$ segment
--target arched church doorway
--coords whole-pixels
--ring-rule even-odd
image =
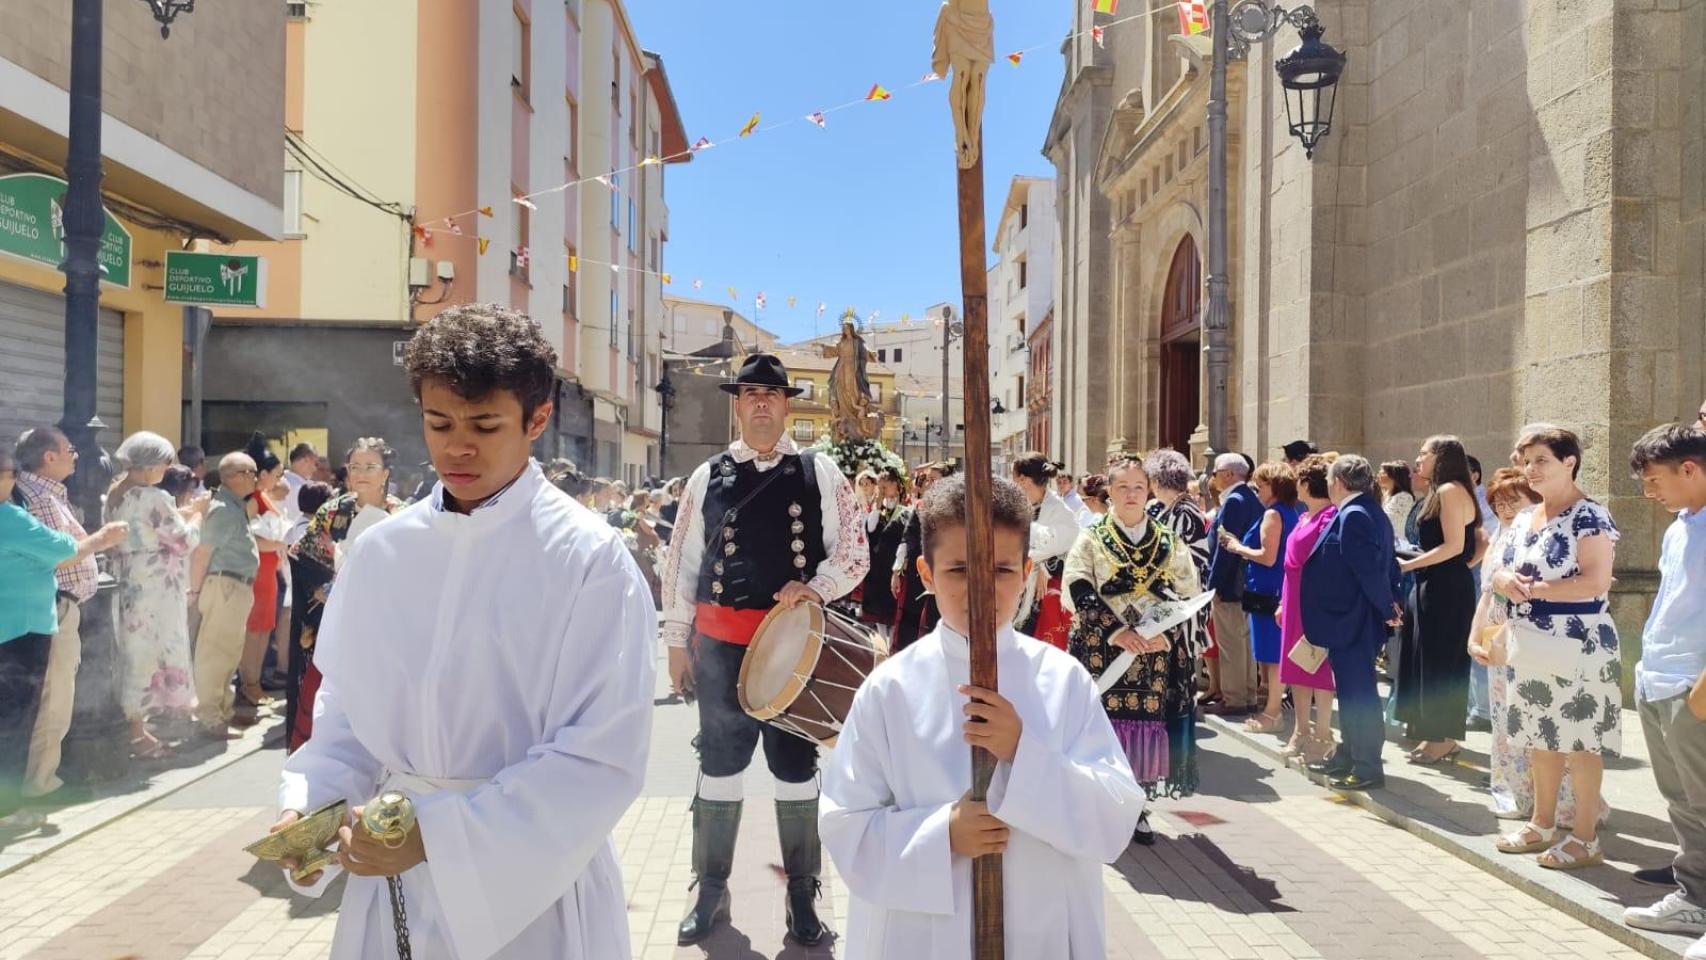
[[[1160,399],[1158,440],[1160,445],[1188,453],[1191,435],[1200,422],[1200,378],[1202,273],[1193,238],[1187,234],[1180,242],[1173,255],[1165,283],[1160,326]]]

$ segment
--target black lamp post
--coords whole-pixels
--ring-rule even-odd
[[[1213,44],[1207,122],[1209,133],[1209,202],[1207,286],[1208,296],[1203,323],[1208,383],[1208,446],[1215,451],[1229,450],[1230,308],[1227,123],[1226,83],[1229,60],[1244,57],[1250,45],[1270,39],[1286,23],[1300,32],[1304,43],[1275,65],[1281,85],[1285,90],[1289,129],[1301,142],[1309,159],[1330,128],[1336,86],[1347,60],[1344,54],[1321,41],[1324,30],[1312,7],[1302,6],[1292,10],[1265,0],[1213,0],[1211,18]]]
[[[107,478],[99,468],[104,459],[97,444],[97,432],[105,426],[97,417],[97,343],[101,268],[97,256],[105,226],[105,212],[101,201],[103,0],[72,0],[71,64],[64,215],[66,257],[60,268],[65,275],[65,391],[61,428],[81,454],[81,467],[70,479],[70,495],[90,530],[101,523],[101,495]],[[82,612],[82,659],[77,677],[71,730],[65,737],[62,766],[67,780],[108,780],[124,775],[129,761],[124,718],[118,704],[119,662],[110,613],[115,582],[104,575],[102,588]],[[166,37],[172,19],[193,9],[194,0],[147,0]]]

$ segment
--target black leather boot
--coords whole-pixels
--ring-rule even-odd
[[[786,925],[788,934],[797,942],[811,947],[822,941],[827,931],[815,912],[815,902],[820,894],[821,852],[818,830],[818,799],[805,801],[775,801],[783,865],[788,878],[786,906]]]
[[[730,899],[727,887],[732,868],[743,803],[739,801],[710,801],[695,797],[693,804],[693,866],[698,894],[695,903],[678,927],[678,944],[685,946],[699,943],[708,937],[718,922],[726,922],[730,917]]]

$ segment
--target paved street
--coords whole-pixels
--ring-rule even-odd
[[[1640,954],[1419,838],[1332,797],[1231,736],[1209,734],[1204,741],[1203,795],[1158,807],[1159,845],[1149,850],[1133,849],[1105,871],[1110,957],[1189,960],[1316,958],[1336,960],[1586,957],[1631,960]],[[335,920],[334,902],[290,899],[277,872],[257,866],[239,848],[269,824],[272,783],[283,755],[271,749],[246,757],[169,796],[0,877],[0,960],[175,960],[225,958],[304,960],[326,956]],[[665,700],[659,704],[649,792],[623,820],[616,836],[627,882],[635,955],[650,960],[696,957],[749,958],[835,956],[833,946],[807,951],[781,943],[782,878],[764,778],[753,776],[734,888],[734,925],[705,950],[676,948],[672,931],[688,899],[689,798],[693,785],[690,708]],[[845,892],[833,875],[827,877],[825,909],[836,918],[845,914]]]

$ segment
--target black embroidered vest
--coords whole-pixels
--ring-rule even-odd
[[[712,458],[702,514],[707,544],[697,584],[697,601],[741,609],[768,609],[775,605],[774,596],[789,580],[809,581],[826,556],[823,546],[823,511],[816,480],[799,455],[783,455],[780,464],[760,474],[754,461],[739,463],[726,452]],[[835,467],[820,460],[811,464],[811,470]],[[761,493],[747,498],[768,480]]]

